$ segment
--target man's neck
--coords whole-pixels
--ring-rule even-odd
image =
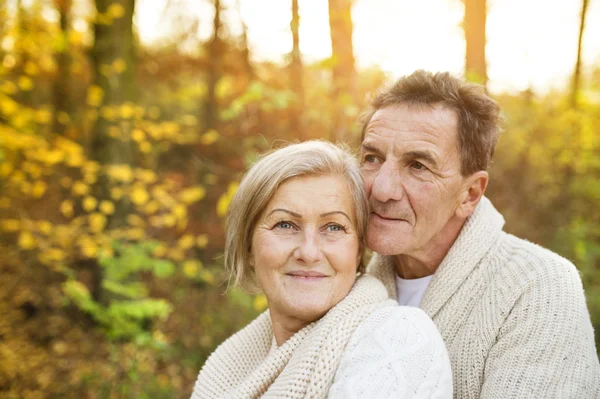
[[[423,247],[409,254],[400,254],[395,256],[396,272],[399,277],[405,279],[417,279],[432,275],[435,273],[450,249],[458,237],[466,219],[451,218],[440,232]]]

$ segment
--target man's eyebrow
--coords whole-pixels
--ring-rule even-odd
[[[269,216],[276,212],[284,212],[289,214],[293,216],[298,218],[302,218],[303,217],[299,214],[282,208],[275,208],[277,209],[273,209],[267,216]]]
[[[322,217],[325,217],[334,214],[340,214],[344,216],[352,223],[352,221],[348,215],[342,211],[334,211],[330,212],[327,212],[319,215]]]
[[[435,158],[433,154],[429,151],[414,150],[412,151],[408,151],[404,153],[403,157],[407,159],[420,159],[425,161],[435,168],[438,166]]]
[[[383,153],[382,151],[373,145],[368,143],[364,143],[364,141],[361,145],[362,150],[365,151],[376,153],[378,155],[382,155]]]

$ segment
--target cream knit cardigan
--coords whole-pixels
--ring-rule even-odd
[[[546,249],[502,232],[504,220],[488,199],[482,198],[473,215],[468,219],[459,236],[434,275],[420,306],[434,321],[441,333],[449,353],[453,369],[454,397],[459,399],[474,398],[525,398],[600,399],[600,367],[595,347],[593,331],[578,271],[570,262]],[[396,297],[394,260],[390,257],[375,255],[367,269],[383,282],[392,298]]]
[[[421,310],[397,306],[395,301],[387,299],[387,291],[380,281],[368,275],[359,278],[349,294],[322,318],[302,329],[278,348],[275,344],[268,310],[250,324],[224,342],[209,358],[200,372],[191,399],[218,398],[350,398],[392,397],[415,398],[451,398],[452,392],[450,362],[441,337],[430,318]]]

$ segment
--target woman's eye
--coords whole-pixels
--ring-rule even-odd
[[[274,227],[282,229],[289,229],[293,228],[293,227],[292,223],[286,221],[282,221],[277,223],[276,223]]]
[[[334,232],[345,231],[345,229],[343,226],[336,224],[332,224],[327,226],[327,231]]]

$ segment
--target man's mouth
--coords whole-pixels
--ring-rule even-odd
[[[393,217],[389,215],[382,215],[376,212],[372,212],[371,215],[372,216],[376,218],[376,220],[379,220],[385,222],[399,222],[406,221],[405,219]]]

